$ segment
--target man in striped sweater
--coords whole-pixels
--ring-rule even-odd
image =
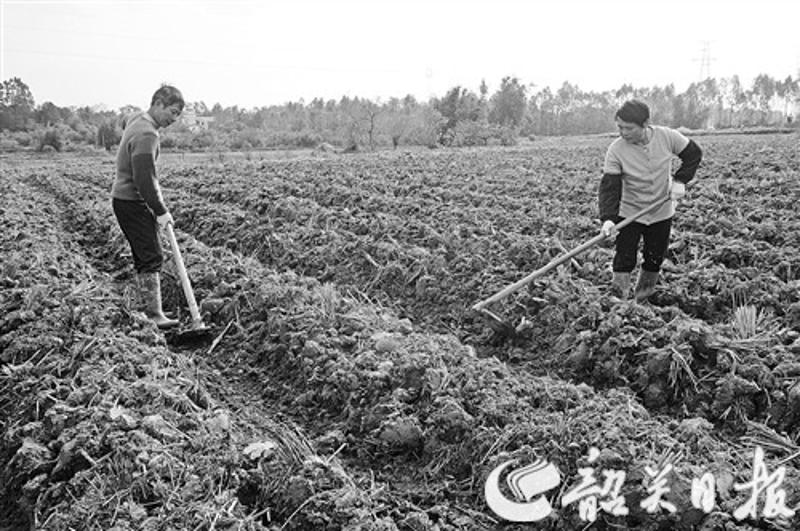
[[[132,253],[138,288],[144,303],[144,311],[160,329],[175,327],[178,322],[165,316],[162,309],[160,282],[160,272],[163,262],[163,256],[158,237],[158,229],[173,223],[173,219],[164,203],[157,176],[155,163],[159,154],[159,129],[169,126],[179,118],[184,106],[184,100],[180,91],[173,86],[163,85],[153,94],[149,110],[132,115],[126,121],[116,160],[116,177],[112,187],[112,207],[121,229],[129,243]]]

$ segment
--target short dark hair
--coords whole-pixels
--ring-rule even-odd
[[[644,102],[634,99],[624,102],[615,115],[615,118],[618,118],[625,122],[634,123],[641,126],[650,118],[650,114],[649,107]]]
[[[162,84],[159,88],[153,95],[151,101],[151,106],[160,101],[165,107],[172,105],[177,104],[181,110],[183,110],[185,103],[181,92],[176,87],[166,84]]]

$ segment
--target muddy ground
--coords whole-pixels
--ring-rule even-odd
[[[167,343],[137,308],[127,247],[108,206],[113,157],[3,156],[0,296],[0,529],[370,529],[431,530],[482,529],[797,529],[800,520],[778,510],[800,509],[800,223],[794,206],[800,194],[800,158],[797,135],[715,136],[697,138],[707,156],[679,211],[659,290],[647,305],[606,295],[612,248],[599,245],[491,308],[516,328],[513,336],[497,334],[469,307],[596,234],[595,191],[607,138],[550,139],[517,148],[399,152],[350,155],[312,154],[284,158],[162,160],[163,193],[176,219],[179,242],[207,322],[215,327],[217,343],[178,348]],[[542,459],[558,467],[560,484],[543,494],[555,509],[538,523],[509,523],[488,506],[483,492],[492,469],[513,458],[518,468]],[[621,517],[601,508],[591,525],[576,504],[561,505],[585,466],[627,473],[620,492],[630,512]],[[751,514],[737,514],[750,498],[756,448],[763,448],[767,472],[783,471],[778,500],[762,491]],[[641,506],[655,485],[647,469],[673,465],[664,499],[676,507],[649,512]],[[169,262],[164,271],[165,307],[185,320],[187,316],[175,269]],[[694,508],[691,486],[706,471],[717,479],[712,508]],[[498,490],[509,501],[516,494],[501,480]],[[593,447],[600,451],[598,460],[586,461]]]

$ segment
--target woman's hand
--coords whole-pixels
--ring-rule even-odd
[[[679,181],[674,181],[672,185],[670,193],[671,193],[671,198],[673,201],[677,201],[684,197],[686,192],[684,183]]]
[[[610,220],[606,220],[603,224],[600,231],[605,237],[609,237],[612,234],[615,224],[614,222]]]

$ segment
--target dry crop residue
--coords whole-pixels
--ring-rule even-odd
[[[495,308],[520,327],[518,337],[503,342],[466,311],[475,302],[594,235],[594,194],[605,140],[549,142],[511,149],[392,153],[165,165],[162,177],[190,274],[209,321],[229,330],[214,349],[172,350],[133,305],[127,251],[106,202],[113,164],[106,158],[14,159],[0,187],[16,204],[3,207],[0,345],[0,409],[3,421],[0,521],[49,529],[512,529],[494,515],[483,500],[483,484],[493,467],[512,458],[524,464],[543,458],[557,465],[562,475],[561,495],[577,484],[591,446],[602,450],[596,466],[627,471],[624,494],[630,515],[598,514],[600,528],[791,529],[799,519],[734,520],[732,514],[749,496],[733,486],[750,480],[753,448],[763,446],[769,471],[786,466],[783,486],[789,506],[800,504],[799,438],[800,228],[790,198],[800,195],[797,137],[702,137],[707,159],[679,211],[663,281],[651,304],[637,305],[605,296],[611,249],[596,247]],[[679,510],[649,514],[637,505],[648,495],[647,469],[670,455],[675,459],[668,498]],[[691,508],[691,480],[705,470],[718,478],[714,513]],[[560,507],[538,529],[584,528],[576,506]],[[167,309],[185,313],[174,269],[166,266],[164,287]]]

